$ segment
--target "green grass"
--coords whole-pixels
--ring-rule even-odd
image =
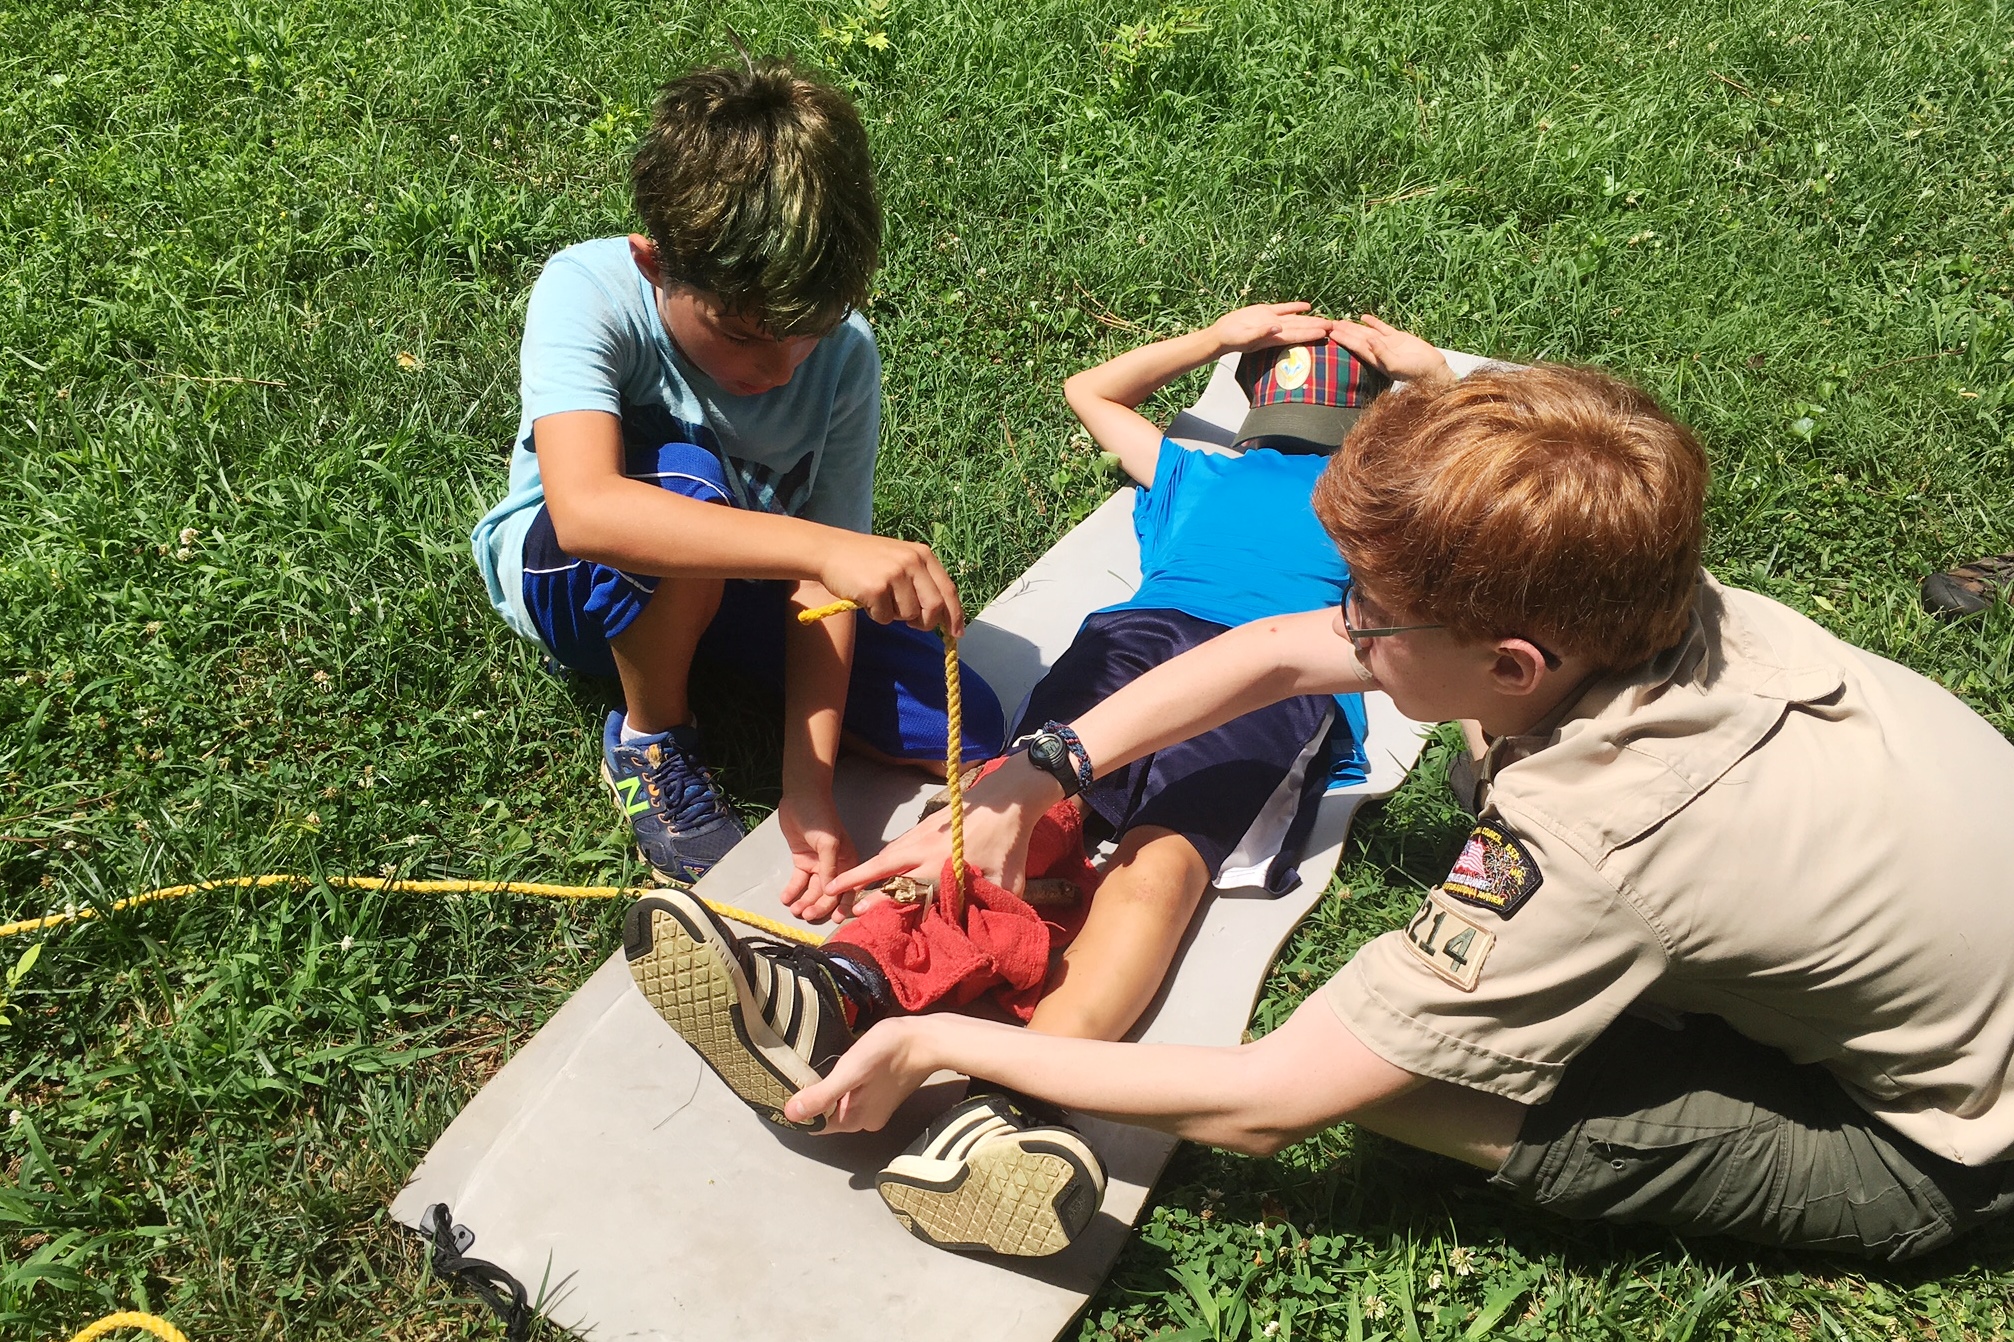
[[[628,228],[622,166],[655,83],[692,61],[726,55],[721,26],[827,66],[855,92],[875,138],[891,232],[873,317],[888,369],[879,525],[934,543],[976,604],[1111,488],[1057,395],[1065,374],[1258,297],[1306,297],[1334,312],[1371,307],[1448,345],[1508,356],[1593,360],[1637,376],[1704,432],[1715,460],[1710,565],[1945,683],[2014,733],[2014,617],[1940,626],[1914,609],[1918,572],[2013,545],[2014,18],[1991,0],[1882,6],[1722,0],[1675,21],[1602,0],[1373,4],[868,3],[586,4],[15,0],[0,25],[0,917],[104,901],[170,880],[274,870],[629,881],[639,874],[593,778],[600,692],[548,679],[487,610],[463,537],[501,485],[523,299],[543,257],[568,242]],[[0,1026],[0,1335],[55,1339],[117,1305],[167,1310],[197,1339],[493,1336],[476,1307],[433,1281],[382,1209],[430,1140],[615,943],[617,909],[492,898],[432,902],[315,888],[177,900],[45,937]],[[1184,1147],[1142,1232],[1085,1318],[1084,1335],[1222,1337],[1993,1337],[2014,1313],[2014,1237],[2000,1231],[1898,1272],[1557,1223],[1511,1210],[1467,1175],[1343,1128],[1261,1162]],[[1269,1025],[1442,873],[1460,828],[1436,798],[1430,759],[1419,780],[1358,826],[1344,880],[1283,957],[1255,1025]],[[776,704],[712,683],[703,697],[736,796],[754,814],[775,801]]]

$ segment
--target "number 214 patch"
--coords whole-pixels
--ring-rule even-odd
[[[1442,900],[1431,895],[1426,898],[1405,930],[1404,937],[1412,953],[1441,977],[1466,992],[1476,988],[1485,961],[1496,942],[1496,934],[1469,919]]]

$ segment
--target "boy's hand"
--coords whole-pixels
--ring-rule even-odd
[[[836,1133],[880,1130],[903,1102],[928,1079],[934,1069],[918,1056],[911,1043],[923,1018],[894,1018],[878,1023],[840,1057],[830,1074],[823,1080],[799,1092],[785,1105],[785,1115],[793,1122],[804,1122],[823,1113],[828,1117],[822,1132]]]
[[[1440,351],[1424,339],[1393,327],[1367,312],[1360,323],[1341,318],[1329,323],[1331,338],[1384,373],[1396,379],[1405,380],[1448,375],[1449,366]]]
[[[964,633],[964,616],[952,581],[928,545],[879,536],[835,531],[836,542],[829,549],[817,579],[837,597],[853,601],[879,623],[903,622],[925,631],[948,625],[955,636]]]
[[[1330,338],[1330,320],[1310,315],[1310,303],[1302,302],[1252,305],[1226,314],[1207,329],[1225,352],[1246,352],[1276,346],[1321,342]]]
[[[778,819],[792,855],[793,870],[780,899],[797,918],[817,924],[826,921],[842,903],[842,896],[829,888],[836,874],[858,862],[858,855],[829,794],[821,798],[786,794],[778,808]]]
[[[1005,889],[1018,893],[1023,887],[1029,842],[1037,821],[1062,794],[1057,781],[1028,764],[1024,755],[1013,758],[965,789],[964,849],[968,864]],[[839,874],[831,884],[842,892],[852,892],[902,874],[935,880],[950,856],[949,811],[933,814],[883,848],[875,857]]]

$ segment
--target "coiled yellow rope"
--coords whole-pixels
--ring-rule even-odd
[[[962,778],[962,689],[957,649],[958,639],[946,626],[938,629],[944,645],[944,668],[946,692],[947,736],[946,757],[948,809],[953,880],[950,909],[953,920],[962,924],[966,881],[963,820]],[[841,600],[802,611],[797,616],[798,623],[808,625],[836,615],[860,609],[855,602]]]
[[[402,879],[340,875],[314,877],[296,874],[269,874],[233,877],[161,888],[112,902],[109,912],[214,889],[251,888],[322,883],[332,887],[401,893],[448,894],[511,894],[560,899],[634,898],[652,894],[654,887],[574,886],[530,882],[445,879]],[[796,926],[716,900],[702,899],[703,903],[722,916],[777,937],[809,945],[820,945],[823,939]],[[91,919],[99,915],[97,909],[84,907],[0,925],[0,938]]]
[[[163,1342],[189,1342],[188,1337],[171,1323],[154,1315],[129,1311],[112,1314],[96,1321],[74,1335],[70,1342],[92,1342],[110,1332],[130,1328],[151,1333]]]

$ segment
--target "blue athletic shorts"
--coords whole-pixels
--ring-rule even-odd
[[[1196,848],[1220,887],[1259,887],[1277,896],[1293,889],[1300,881],[1296,866],[1339,751],[1350,751],[1356,742],[1332,696],[1298,696],[1243,715],[1207,733],[1167,747],[1095,781],[1083,794],[1091,812],[1117,836],[1139,826],[1159,826],[1180,834]],[[1124,608],[1093,613],[1030,697],[1015,734],[1017,739],[1051,720],[1066,723],[1157,665],[1224,632],[1227,627],[1173,610]]]
[[[524,539],[522,595],[543,643],[563,665],[585,674],[612,679],[618,674],[608,644],[642,614],[660,579],[573,557],[560,548],[547,510],[542,505]],[[859,613],[844,727],[876,751],[900,759],[943,759],[946,742],[943,648],[937,636],[899,624],[882,625]],[[775,687],[782,686],[788,584],[778,581],[729,579],[718,612],[701,639],[697,655]],[[639,471],[633,453],[628,472],[687,497],[734,507],[721,462],[708,450],[694,444],[673,441],[658,448],[654,471]],[[1005,717],[991,688],[967,665],[962,668],[964,759],[984,759],[1000,752]]]

